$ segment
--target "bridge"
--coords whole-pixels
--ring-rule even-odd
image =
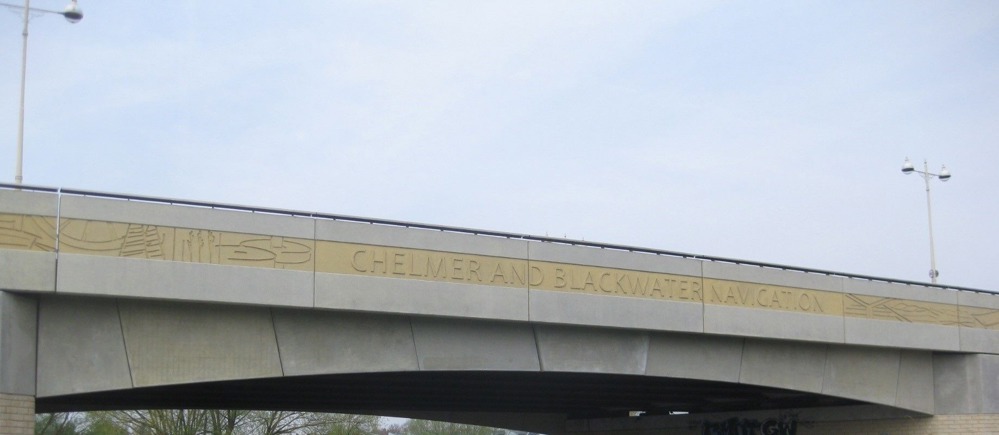
[[[557,434],[847,433],[863,428],[881,433],[985,433],[999,426],[999,295],[994,292],[617,245],[325,214],[39,187],[0,185],[0,434],[29,434],[35,412],[162,408],[224,408],[332,411],[436,419]]]

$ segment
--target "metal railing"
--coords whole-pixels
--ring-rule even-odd
[[[418,229],[548,243],[655,255],[758,267],[770,269],[897,284],[909,285],[999,295],[999,291],[995,291],[965,287],[865,275],[755,261],[712,256],[626,245],[594,242],[581,240],[449,226],[325,213],[187,200],[73,189],[0,183],[0,189],[55,193],[59,195],[69,195],[113,199],[235,211],[350,222]]]

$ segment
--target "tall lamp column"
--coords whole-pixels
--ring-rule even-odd
[[[30,7],[30,0],[26,0],[23,6],[5,3],[0,3],[0,6],[16,9],[21,9],[23,13],[22,48],[19,111],[16,167],[14,184],[22,184],[23,176],[22,170],[23,166],[23,148],[25,105],[26,74],[28,41],[28,32],[31,12],[56,14],[64,16],[71,23],[79,22],[83,17],[82,11],[78,8],[77,0],[73,0],[63,11],[57,11]]]
[[[927,199],[927,207],[929,230],[930,254],[930,266],[929,275],[932,283],[936,284],[940,272],[936,269],[935,260],[935,253],[933,232],[932,217],[931,195],[930,180],[936,178],[943,182],[947,181],[952,177],[949,171],[944,164],[938,174],[931,173],[928,169],[928,162],[924,160],[924,171],[916,170],[909,158],[906,158],[902,167],[902,172],[907,175],[914,173],[920,174],[924,180]]]

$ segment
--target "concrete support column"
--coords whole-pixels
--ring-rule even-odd
[[[36,360],[37,326],[37,301],[34,297],[0,291],[0,435],[34,435]]]
[[[27,395],[4,394],[0,394],[0,435],[33,435],[35,424],[35,397]]]

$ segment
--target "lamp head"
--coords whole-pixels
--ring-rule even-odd
[[[912,173],[914,171],[914,167],[911,161],[907,156],[906,158],[901,169],[903,173],[907,175]]]
[[[938,178],[942,181],[946,182],[947,181],[951,178],[951,174],[944,164],[941,169],[940,174],[939,172]]]
[[[77,6],[77,0],[72,0],[70,4],[66,7],[62,14],[68,22],[72,23],[76,23],[82,20],[83,16],[82,10]]]

